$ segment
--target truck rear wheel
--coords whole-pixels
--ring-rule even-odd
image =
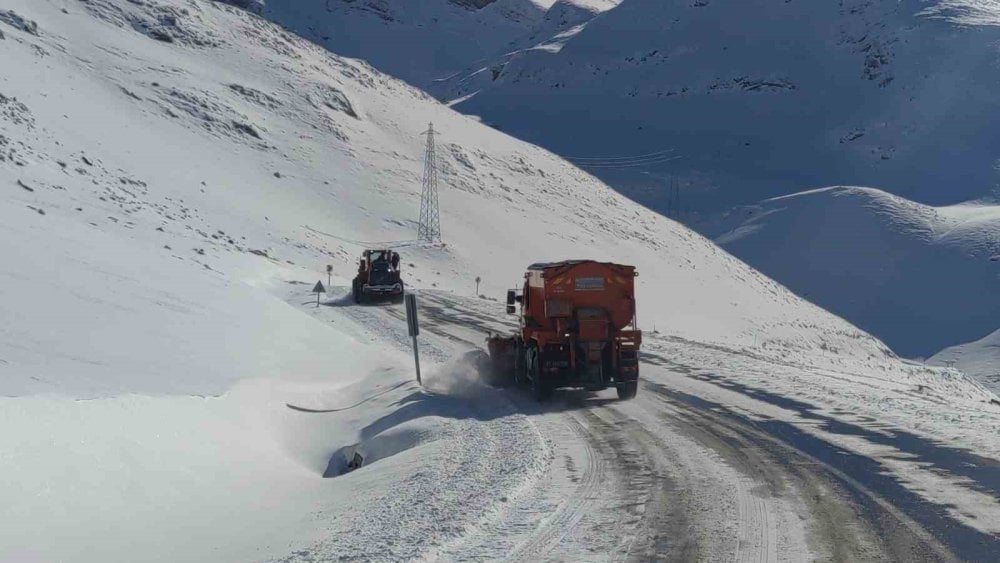
[[[628,400],[632,399],[637,395],[638,381],[629,381],[617,384],[617,393],[620,400]]]
[[[549,399],[553,392],[552,386],[542,380],[539,367],[540,363],[539,357],[540,353],[533,347],[526,350],[526,363],[530,385],[533,397],[539,402],[543,402]]]
[[[514,385],[522,386],[527,383],[526,374],[526,355],[522,344],[518,340],[515,344],[513,367],[512,373]]]

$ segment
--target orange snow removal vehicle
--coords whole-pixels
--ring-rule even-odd
[[[634,278],[638,275],[634,267],[586,260],[529,265],[521,291],[509,290],[507,296],[507,314],[515,314],[520,304],[519,332],[512,336],[491,335],[487,340],[493,373],[531,387],[535,399],[544,400],[558,387],[573,387],[600,390],[615,386],[620,399],[631,399],[637,394],[641,332],[635,326]]]

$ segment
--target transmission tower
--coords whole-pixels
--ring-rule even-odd
[[[433,243],[441,242],[441,236],[438,194],[438,177],[436,165],[434,131],[432,122],[423,134],[427,136],[427,141],[422,188],[420,217],[418,233],[418,240],[422,242]]]

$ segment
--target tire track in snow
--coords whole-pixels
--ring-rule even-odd
[[[742,562],[759,562],[776,561],[776,531],[771,513],[773,508],[767,497],[757,495],[753,491],[759,486],[745,476],[740,476],[736,482],[739,520],[739,528],[735,560]]]
[[[699,426],[695,429],[676,421],[680,413],[644,396],[627,403],[612,403],[594,414],[615,413],[621,429],[646,451],[647,456],[657,468],[658,479],[652,492],[660,504],[652,503],[638,534],[644,541],[633,542],[628,554],[629,558],[645,560],[653,558],[683,561],[700,558],[753,562],[779,560],[779,549],[795,555],[782,558],[788,560],[809,556],[804,530],[789,529],[784,540],[779,541],[780,512],[794,513],[794,503],[787,499],[794,491],[768,481],[751,468],[764,464],[758,459],[734,460],[734,453],[742,446],[727,444]]]
[[[615,561],[626,561],[630,559],[666,559],[678,561],[694,559],[698,551],[697,543],[684,538],[683,530],[690,524],[675,480],[669,473],[669,463],[662,448],[654,444],[648,431],[635,420],[608,406],[580,411],[578,415],[588,418],[599,431],[612,449],[622,477],[617,493],[621,501],[613,528],[619,536],[609,558]]]
[[[769,492],[770,496],[797,500],[801,516],[808,521],[810,546],[820,558],[842,561],[940,561],[953,559],[946,549],[926,532],[882,498],[834,469],[759,429],[751,421],[741,419],[726,411],[690,405],[673,397],[667,389],[658,384],[647,383],[643,387],[649,399],[643,406],[653,412],[659,409],[661,418],[686,428],[685,433],[717,452],[746,478],[758,485],[749,489],[750,495]],[[755,518],[752,507],[743,504],[742,509]],[[773,535],[765,539],[770,543]]]
[[[523,543],[514,550],[509,559],[515,561],[542,559],[569,535],[574,531],[589,508],[601,494],[601,490],[607,469],[603,456],[595,449],[588,429],[575,418],[567,418],[565,422],[570,431],[584,448],[583,457],[586,463],[583,469],[579,485],[569,494],[564,499],[550,516],[544,519],[539,528]],[[567,437],[557,435],[553,437],[558,439]]]

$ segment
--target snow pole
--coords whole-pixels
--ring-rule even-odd
[[[415,362],[416,378],[418,385],[422,386],[420,367],[419,360],[419,352],[418,341],[415,335],[412,340],[413,344],[414,358]]]
[[[417,383],[422,386],[419,359],[419,350],[417,337],[419,333],[416,302],[415,295],[407,293],[405,296],[405,303],[406,317],[408,328],[408,332],[412,339]]]

